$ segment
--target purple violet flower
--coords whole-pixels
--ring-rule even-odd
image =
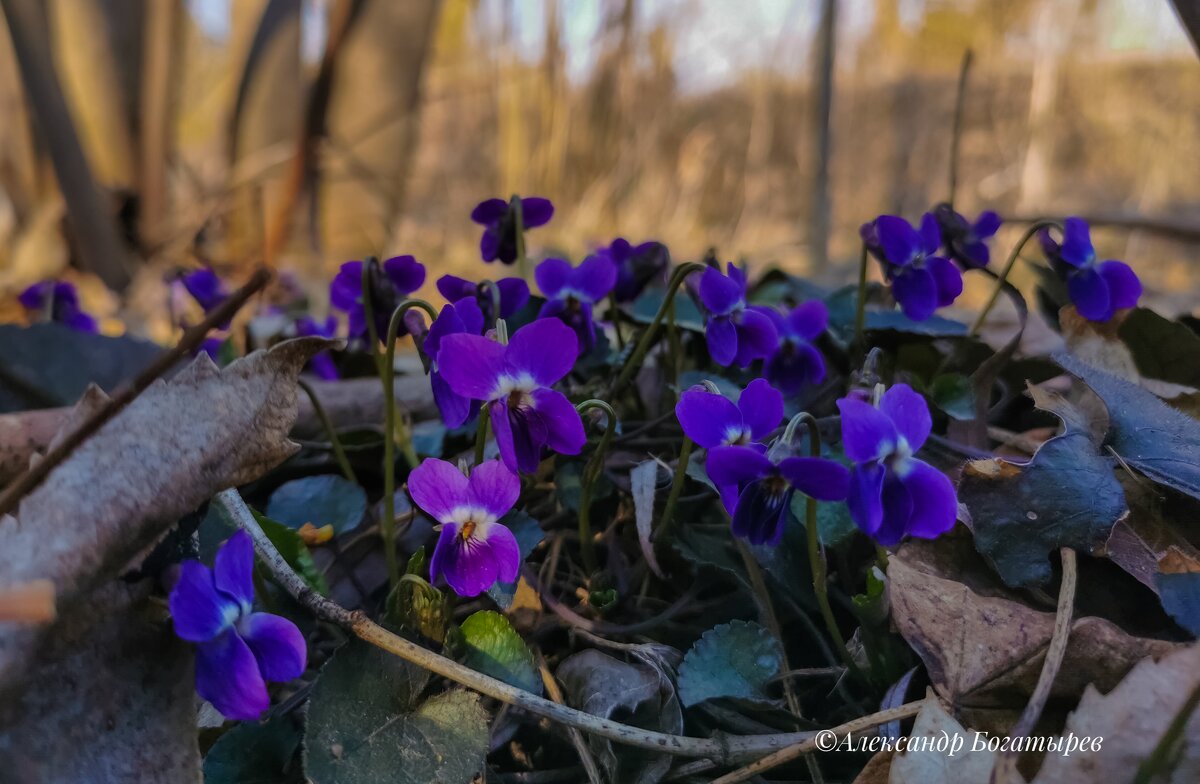
[[[764,370],[767,379],[786,396],[794,395],[807,385],[818,384],[825,379],[826,369],[823,357],[812,343],[825,331],[828,321],[828,309],[821,300],[810,300],[783,314],[772,308],[766,311],[774,323],[780,339],[779,346],[765,363]]]
[[[782,394],[763,379],[755,379],[741,392],[736,405],[723,395],[698,386],[685,391],[680,397],[675,409],[678,420],[688,438],[703,448],[710,449],[721,446],[746,445],[761,441],[778,426],[784,414],[784,403]]]
[[[957,502],[954,486],[945,474],[913,456],[925,442],[931,430],[932,420],[925,400],[905,384],[897,384],[884,393],[877,408],[859,399],[848,397],[837,402],[842,418],[842,436],[845,453],[854,463],[847,502],[851,516],[860,529],[885,546],[896,545],[906,535],[932,539],[954,527],[957,515]]]
[[[392,257],[380,265],[372,259],[369,273],[375,331],[381,341],[385,336],[391,315],[400,302],[423,286],[426,274],[425,267],[411,255]],[[348,314],[348,332],[350,339],[365,339],[368,334],[362,298],[362,266],[364,262],[356,260],[344,263],[330,284],[330,299],[333,307]],[[402,323],[397,336],[408,335],[407,326]]]
[[[539,464],[543,446],[562,454],[578,454],[586,441],[580,416],[568,398],[549,387],[570,372],[578,355],[578,339],[571,329],[556,319],[540,319],[517,330],[507,345],[473,334],[450,334],[441,339],[437,360],[441,374],[454,392],[467,398],[487,403],[492,427],[504,463],[513,471],[534,472]]]
[[[50,321],[61,323],[77,331],[95,333],[98,328],[95,319],[81,309],[76,289],[73,284],[65,281],[43,280],[30,286],[18,295],[18,300],[32,318],[48,317]]]
[[[516,504],[520,491],[520,479],[498,460],[486,461],[474,467],[469,478],[447,461],[429,457],[410,473],[407,486],[416,505],[443,525],[430,564],[430,580],[435,581],[442,575],[457,595],[475,597],[500,580],[510,583],[516,579],[520,565],[520,549],[513,533],[498,521]]]
[[[573,329],[578,337],[580,355],[590,352],[595,345],[595,326],[593,318],[593,306],[609,294],[616,282],[617,272],[615,265],[609,257],[602,255],[593,255],[584,260],[578,267],[572,267],[566,260],[558,258],[547,258],[536,267],[535,278],[546,300],[539,313],[539,319],[554,317]]]
[[[727,274],[723,274],[716,268],[710,267],[704,271],[699,284],[699,299],[709,314],[706,324],[706,339],[710,354],[716,363],[723,366],[734,364],[744,368],[756,359],[765,359],[773,353],[778,344],[778,335],[771,319],[758,308],[748,307],[746,303],[747,280],[744,272],[734,264],[728,263]]]
[[[251,720],[259,718],[270,703],[265,681],[287,681],[299,677],[306,669],[307,653],[304,637],[291,621],[276,615],[252,611],[254,592],[253,578],[254,554],[251,539],[245,531],[239,530],[218,550],[212,570],[195,560],[185,560],[180,565],[180,577],[168,596],[176,635],[196,645],[196,691],[228,719]]]
[[[634,246],[623,238],[617,238],[606,248],[599,249],[595,255],[605,255],[612,260],[617,270],[617,278],[613,293],[617,302],[626,303],[634,301],[650,283],[656,280],[665,283],[666,271],[670,264],[670,255],[667,246],[658,241],[648,241]]]
[[[947,204],[943,203],[935,207],[934,213],[941,235],[942,242],[949,256],[956,261],[965,269],[976,269],[986,267],[990,260],[990,251],[987,241],[993,237],[1003,222],[998,214],[990,210],[982,212],[973,224]]]
[[[777,447],[768,452],[753,446],[719,446],[709,450],[706,457],[706,471],[720,494],[723,503],[732,520],[731,530],[734,535],[755,544],[778,545],[782,540],[793,494],[799,491],[817,500],[838,501],[846,498],[849,475],[845,467],[833,461],[822,458],[787,456]]]
[[[188,294],[199,304],[206,314],[219,307],[229,295],[228,291],[220,277],[209,267],[205,266],[181,275],[179,279]]]
[[[1142,286],[1138,277],[1126,263],[1115,260],[1099,262],[1090,238],[1090,231],[1087,222],[1077,217],[1069,217],[1064,221],[1062,243],[1055,242],[1046,229],[1039,232],[1039,239],[1052,267],[1067,283],[1068,293],[1078,312],[1088,320],[1102,322],[1110,320],[1118,309],[1135,308],[1142,292]]]
[[[471,212],[471,220],[485,227],[480,244],[481,257],[486,263],[498,260],[505,264],[512,264],[516,261],[518,250],[516,201],[509,202],[493,197],[480,203]],[[554,206],[548,199],[537,197],[527,197],[519,199],[523,229],[527,230],[544,225],[552,218]]]
[[[440,294],[450,303],[457,303],[466,298],[473,298],[482,314],[486,325],[493,324],[497,318],[509,318],[523,307],[528,302],[530,294],[528,284],[520,278],[505,278],[495,281],[485,281],[477,283],[448,274],[439,278],[436,285]],[[499,314],[495,313],[496,305],[493,295],[493,286],[499,301]]]
[[[936,255],[941,244],[941,235],[933,213],[924,213],[919,231],[901,217],[881,214],[874,222],[873,228],[884,263],[885,274],[892,285],[893,295],[906,316],[915,321],[927,320],[937,308],[950,305],[962,291],[962,275],[956,266],[947,259]],[[863,234],[865,240],[869,232],[864,226]]]
[[[328,338],[336,337],[338,325],[338,321],[335,315],[330,314],[322,323],[307,314],[296,319],[294,326],[296,336],[301,337],[314,336]],[[327,381],[339,380],[340,376],[330,350],[320,351],[310,359],[307,367],[317,377]]]
[[[431,326],[424,339],[424,350],[430,361],[429,371],[433,395],[446,427],[451,429],[458,428],[473,418],[478,413],[480,405],[478,401],[458,394],[452,389],[441,373],[438,358],[443,338],[450,335],[461,334],[479,336],[484,330],[484,316],[474,298],[466,297],[453,304],[445,305]]]

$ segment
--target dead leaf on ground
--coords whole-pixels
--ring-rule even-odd
[[[1023,707],[1038,678],[1054,625],[1054,613],[1038,611],[1020,601],[998,581],[988,577],[977,556],[971,552],[968,540],[949,536],[945,541],[907,543],[890,560],[888,573],[895,626],[921,658],[940,697],[956,707],[984,708]],[[1111,688],[1139,661],[1147,656],[1161,656],[1181,647],[1176,643],[1130,636],[1108,620],[1096,617],[1081,617],[1073,623],[1064,662],[1050,699],[1076,697],[1091,683],[1102,689]]]
[[[891,761],[888,784],[987,784],[996,760],[996,754],[986,749],[974,751],[970,742],[974,737],[946,711],[937,699],[927,699],[917,716],[904,753],[895,754]],[[962,749],[937,745],[942,739],[948,744],[961,739]]]

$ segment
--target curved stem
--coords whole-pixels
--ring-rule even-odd
[[[670,278],[664,299],[650,324],[642,334],[610,389],[607,396],[611,399],[628,383],[645,358],[664,319],[672,306],[678,289],[688,275],[706,269],[705,265],[693,261],[682,265],[675,270]]]
[[[299,378],[296,383],[306,394],[330,442],[337,463],[346,479],[358,485],[357,477],[350,464],[342,444],[332,422],[311,385]]]
[[[606,402],[599,399],[588,399],[575,406],[580,415],[593,408],[599,408],[605,411],[608,421],[605,430],[595,451],[585,467],[581,477],[581,490],[578,517],[578,529],[582,557],[585,571],[590,575],[596,571],[597,564],[590,522],[591,494],[602,469],[605,456],[617,427],[617,419],[614,409]]]
[[[396,412],[394,389],[394,364],[395,348],[399,327],[407,311],[414,307],[424,310],[431,319],[436,319],[437,313],[431,304],[421,299],[406,299],[397,306],[389,320],[385,342],[384,361],[379,365],[384,394],[385,431],[383,464],[384,482],[384,515],[380,523],[385,552],[390,587],[394,588],[399,583],[400,569],[395,546],[395,464]],[[410,435],[406,431],[403,445],[405,456],[410,468],[415,468],[418,462]]]
[[[777,642],[782,656],[783,670],[790,670],[791,666],[788,660],[784,636],[772,603],[770,593],[757,560],[747,544],[742,538],[734,537],[735,544],[744,565],[759,607],[760,620]],[[783,687],[789,711],[795,718],[802,718],[799,703],[791,680],[783,680]]]
[[[857,285],[856,307],[852,348],[853,353],[860,357],[865,351],[865,313],[869,255],[865,241],[861,248],[858,280]],[[858,365],[857,360],[853,364]]]
[[[960,68],[959,78],[957,88],[949,164],[949,183],[947,203],[953,208],[955,200],[958,180],[960,147],[963,124],[964,108],[968,78],[973,59],[973,53],[971,49],[967,49],[964,53]]]
[[[369,340],[368,353],[372,356],[378,372],[382,377],[382,361],[377,349],[379,338],[374,319],[374,309],[372,299],[371,268],[378,263],[375,257],[369,256],[363,260],[361,271],[361,291],[364,319]]]
[[[482,404],[478,415],[477,428],[474,450],[474,465],[478,466],[483,463],[486,444],[489,432],[490,414],[489,403]]]
[[[968,337],[973,337],[977,335],[988,315],[998,299],[1010,273],[1026,244],[1043,228],[1056,228],[1061,231],[1062,227],[1058,222],[1050,220],[1041,220],[1032,224],[1026,229],[1021,238],[1014,246],[1003,268],[996,279],[996,283],[988,300],[968,333]]]
[[[516,223],[516,232],[515,237],[516,241],[517,263],[519,276],[526,281],[530,279],[524,234],[524,228],[523,206],[520,196],[514,194],[509,201],[513,205]]]
[[[616,337],[618,349],[623,352],[625,345],[625,340],[620,321],[620,312],[616,298],[615,291],[609,293],[608,297],[610,313],[612,318],[613,328]]]
[[[694,444],[691,439],[684,435],[680,449],[679,459],[668,496],[654,538],[655,542],[666,541],[674,523],[674,514],[686,480],[686,474]]]

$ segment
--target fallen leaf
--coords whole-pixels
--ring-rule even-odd
[[[48,580],[34,580],[27,583],[11,586],[0,593],[0,622],[33,623],[45,623],[55,620],[56,614],[54,584]]]
[[[1193,645],[1166,655],[1138,663],[1121,682],[1105,694],[1091,686],[1086,689],[1077,707],[1068,717],[1062,735],[1103,739],[1100,748],[1068,755],[1048,753],[1032,784],[1088,784],[1099,781],[1134,781],[1142,763],[1153,751],[1191,693],[1200,683],[1200,646]],[[1186,784],[1200,780],[1200,714],[1194,713],[1186,726],[1181,746],[1182,752],[1168,781]]]
[[[654,511],[655,496],[660,465],[657,460],[646,460],[633,468],[630,474],[631,490],[634,503],[636,528],[640,547],[648,566],[657,577],[663,580],[664,574],[657,561],[651,539]]]
[[[971,735],[949,714],[936,699],[926,699],[916,718],[904,752],[892,756],[888,784],[987,784],[996,760],[996,753],[986,750],[973,750],[970,741]],[[961,738],[962,748],[955,750],[950,744]]]
[[[1200,387],[1200,337],[1186,325],[1166,318],[1147,308],[1135,308],[1119,320],[1118,334],[1129,350],[1141,375],[1154,379],[1191,387]]]

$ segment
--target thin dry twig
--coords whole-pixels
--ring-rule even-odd
[[[71,453],[132,402],[147,388],[183,358],[195,352],[212,329],[218,325],[228,322],[239,309],[271,279],[271,273],[264,268],[259,268],[245,285],[236,291],[198,325],[186,331],[175,347],[164,351],[141,373],[132,382],[118,390],[76,429],[68,434],[39,461],[9,484],[0,497],[0,516],[13,511],[21,499],[40,485],[53,469],[65,460]]]
[[[587,775],[590,784],[603,784],[603,779],[598,765],[588,745],[581,732],[573,727],[568,727],[567,731],[580,759],[582,765]],[[559,704],[564,704],[564,699],[557,681],[550,671],[540,650],[536,652],[537,661],[542,680],[550,699]]]

